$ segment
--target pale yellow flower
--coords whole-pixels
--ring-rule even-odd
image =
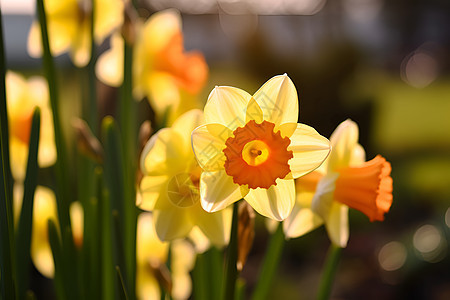
[[[141,213],[138,218],[137,233],[137,266],[136,289],[138,299],[160,299],[161,295],[160,284],[155,273],[160,273],[162,268],[164,270],[168,258],[169,244],[171,248],[170,274],[170,278],[166,278],[172,283],[171,296],[175,299],[188,299],[192,290],[192,282],[189,273],[194,268],[195,258],[195,252],[192,244],[184,240],[178,240],[171,243],[159,241],[154,226],[153,217],[151,213]]]
[[[265,83],[253,96],[238,88],[222,86],[215,88],[210,94],[204,110],[206,124],[196,128],[192,134],[192,144],[197,160],[204,171],[201,176],[200,183],[201,202],[204,209],[209,212],[219,211],[243,197],[259,214],[279,221],[286,219],[295,204],[295,192],[294,179],[313,171],[325,160],[330,150],[329,141],[307,125],[297,123],[298,113],[298,102],[296,89],[287,74],[274,77]]]
[[[316,171],[301,178],[297,182],[297,204],[292,213],[283,225],[286,237],[297,237],[306,233],[324,223],[329,236],[332,242],[340,247],[346,247],[349,238],[348,211],[349,207],[359,210],[368,216],[372,222],[376,220],[383,221],[385,213],[389,211],[392,201],[392,178],[390,177],[391,167],[389,163],[379,155],[370,161],[365,162],[365,152],[363,148],[358,142],[358,125],[350,120],[346,120],[338,126],[330,138],[332,150],[326,162]]]
[[[31,124],[33,112],[35,107],[39,107],[41,111],[41,115],[40,136],[38,154],[38,163],[40,167],[47,167],[55,163],[56,159],[56,149],[54,139],[53,119],[49,101],[48,88],[47,84],[44,78],[40,77],[33,77],[27,80],[20,75],[9,70],[6,75],[6,91],[9,126],[10,157],[12,173],[15,179],[20,181],[24,180],[25,176],[29,145],[29,138],[31,130]]]
[[[123,13],[124,1],[119,0],[79,0],[44,0],[44,6],[47,18],[47,24],[50,47],[53,55],[57,56],[68,51],[75,65],[81,67],[86,65],[89,61],[91,53],[90,35],[91,13],[91,3],[94,3],[94,21],[95,19],[94,29],[95,43],[100,44],[114,30],[122,25],[123,21]],[[31,56],[39,58],[42,54],[42,44],[39,24],[36,20],[31,27],[28,39],[28,51]]]
[[[228,241],[231,224],[231,210],[226,210],[213,214],[205,212],[201,207],[198,186],[201,174],[201,170],[194,157],[190,139],[192,130],[203,123],[203,113],[199,110],[191,110],[178,118],[170,128],[161,129],[149,140],[144,149],[141,158],[141,169],[144,176],[140,184],[141,202],[137,204],[141,209],[153,211],[156,230],[161,240],[167,241],[188,236],[196,225],[208,238],[212,244],[219,246],[225,245]]]
[[[142,26],[138,26],[136,42],[134,47],[133,62],[133,81],[134,85],[133,92],[137,99],[148,98],[158,117],[162,117],[166,110],[170,108],[169,120],[171,125],[174,119],[189,109],[197,108],[198,104],[196,96],[201,90],[206,82],[208,74],[208,68],[202,54],[196,51],[184,52],[180,13],[174,9],[170,9],[153,14]],[[116,32],[111,39],[111,48],[99,57],[96,67],[96,73],[98,78],[105,83],[112,86],[120,86],[123,80],[123,57],[124,41],[120,34]]]

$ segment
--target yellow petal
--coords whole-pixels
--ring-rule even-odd
[[[98,59],[95,67],[96,71],[96,75],[99,80],[106,84],[114,87],[118,87],[122,84],[123,78],[123,55],[124,43],[123,39],[120,34],[116,33],[111,38],[111,48],[103,53]]]
[[[71,48],[69,53],[74,64],[78,67],[82,67],[86,66],[90,59],[91,53],[90,27],[89,23],[87,20],[78,25],[77,33],[74,37]]]
[[[234,131],[237,127],[241,127],[245,125],[246,113],[247,105],[252,97],[246,92],[237,88],[225,86],[218,86],[213,89],[209,96],[204,109],[206,123],[218,123],[223,125]]]
[[[280,221],[284,220],[289,216],[295,203],[295,191],[294,180],[290,180],[276,179],[276,185],[273,185],[268,189],[259,188],[255,189],[251,189],[244,199],[259,213],[264,216]]]
[[[158,282],[149,268],[139,267],[138,266],[136,274],[136,290],[137,298],[141,300],[152,300],[161,298],[161,294],[159,284]]]
[[[285,74],[276,76],[267,81],[254,95],[253,97],[259,105],[263,112],[264,120],[271,122],[275,124],[275,129],[277,129],[279,125],[286,123],[297,123],[299,110],[297,91],[291,79]]]
[[[352,156],[350,162],[350,167],[354,167],[362,165],[366,160],[366,156],[364,148],[359,144],[357,144],[353,150]]]
[[[210,244],[209,240],[205,235],[198,227],[199,226],[194,226],[190,233],[188,237],[190,241],[192,241],[193,244],[196,252],[199,253],[203,253],[209,249],[210,248]]]
[[[118,28],[122,25],[124,13],[123,10],[124,5],[124,1],[120,0],[98,0],[94,1],[95,6],[95,27],[94,25],[96,42],[100,43],[114,30]]]
[[[323,219],[321,218],[311,210],[311,202],[313,198],[314,192],[302,192],[297,194],[297,200],[291,213],[287,219],[283,223],[283,229],[286,237],[290,238],[294,238],[299,237],[313,230],[323,224]]]
[[[245,123],[247,123],[252,120],[259,124],[263,122],[263,113],[259,105],[253,97],[252,97],[248,103],[247,105],[246,112],[246,116]]]
[[[209,239],[213,245],[220,247],[228,244],[230,234],[231,224],[232,212],[231,208],[227,208],[223,210],[213,213],[209,213],[205,211],[199,206],[192,215],[193,219],[193,223],[195,223]]]
[[[211,172],[203,172],[201,175],[200,184],[201,204],[204,210],[208,212],[215,212],[223,209],[242,198],[245,195],[242,195],[240,186],[234,183],[232,177],[228,176],[224,170]]]
[[[330,144],[327,139],[316,132],[312,127],[300,123],[291,137],[291,143],[287,149],[293,151],[293,158],[288,161],[294,178],[297,178],[314,170],[320,166],[329,154],[330,150]]]
[[[160,118],[164,114],[166,110],[173,106],[176,107],[180,100],[180,92],[173,77],[169,74],[164,72],[152,72],[146,76],[144,75],[143,79],[145,80],[144,86],[142,88],[144,95],[149,95],[149,100],[152,107]],[[140,88],[138,84],[135,88]]]
[[[222,150],[225,148],[225,141],[210,132],[211,129],[216,128],[216,126],[212,126],[213,124],[208,125],[203,125],[195,129],[192,133],[192,147],[196,158],[200,166],[203,170],[211,172],[221,170],[223,170],[223,166],[226,158]],[[224,132],[224,136],[226,136],[228,132]]]
[[[329,216],[325,223],[326,228],[330,239],[332,243],[342,248],[345,248],[347,244],[349,236],[348,215],[348,206],[341,204],[337,202],[333,202],[331,207]]]
[[[161,262],[166,262],[168,253],[168,248],[169,244],[158,239],[154,225],[154,216],[150,213],[142,213],[138,215],[137,228],[136,253],[137,264],[142,265],[147,263],[148,259],[155,259]]]
[[[141,202],[137,206],[142,209],[149,211],[153,210],[156,202],[158,198],[164,187],[166,187],[169,177],[163,175],[161,176],[144,176],[140,184]]]
[[[355,147],[357,147],[358,143],[358,127],[356,123],[348,119],[338,126],[332,134],[330,138],[330,142],[332,147],[332,151],[328,159],[328,171],[333,171],[337,169],[337,168],[348,167],[350,164]]]
[[[167,196],[163,193],[155,205],[154,216],[155,222],[155,226],[158,237],[163,241],[170,241],[178,238],[182,238],[187,236],[191,230],[193,226],[191,219],[187,213],[187,210],[183,208],[180,208],[170,203],[170,201]]]
[[[73,237],[75,245],[80,249],[83,244],[83,240],[84,218],[84,211],[82,206],[80,202],[79,201],[75,201],[71,203],[70,208],[70,217],[73,235]]]
[[[31,257],[34,264],[40,273],[47,277],[52,278],[54,275],[54,264],[48,236],[48,220],[51,219],[57,223],[57,216],[56,199],[54,194],[50,189],[40,186],[38,186],[35,191],[33,213],[32,239],[31,240]]]
[[[141,169],[144,175],[149,175],[156,176],[161,175],[176,174],[184,171],[185,165],[185,161],[184,159],[190,149],[184,149],[180,143],[181,138],[179,134],[170,128],[163,128],[154,135],[152,137],[145,146],[141,155]]]
[[[191,135],[194,129],[203,124],[204,122],[203,112],[198,109],[193,109],[181,115],[173,124],[171,128],[178,133],[181,139],[179,142],[183,148],[191,150]],[[192,155],[193,155],[193,151],[189,151]]]
[[[191,294],[192,290],[192,281],[190,275],[190,271],[194,268],[195,262],[196,254],[192,245],[188,242],[184,240],[177,240],[172,243],[171,252],[172,256],[171,265],[172,279],[173,283],[172,292],[172,297],[177,300],[180,299],[188,299]]]

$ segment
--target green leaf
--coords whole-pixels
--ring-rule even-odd
[[[119,266],[116,266],[115,268],[119,283],[119,295],[121,300],[128,300],[128,298],[126,288],[124,282],[123,277],[120,270]]]
[[[236,282],[238,275],[238,271],[236,266],[237,262],[238,250],[238,204],[237,202],[233,204],[233,213],[230,240],[226,255],[226,261],[224,277],[223,300],[230,300],[234,299],[235,294]]]
[[[17,229],[15,251],[16,249],[16,279],[19,299],[25,299],[28,287],[30,258],[30,252],[32,225],[33,213],[33,207],[34,195],[37,183],[38,159],[38,153],[40,126],[40,109],[36,108],[33,115],[31,129],[29,148],[27,168],[24,186],[24,190],[21,213]]]

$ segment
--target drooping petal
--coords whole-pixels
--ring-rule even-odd
[[[332,243],[342,248],[346,247],[349,237],[348,212],[348,206],[341,204],[337,202],[333,202],[331,207],[329,216],[325,223],[326,229],[328,233],[330,239]]]
[[[215,212],[221,210],[240,199],[244,196],[241,191],[240,186],[234,183],[232,177],[228,176],[224,170],[211,172],[204,172],[201,174],[200,185],[201,203],[203,208],[208,212]]]
[[[170,201],[163,193],[161,197],[156,203],[154,212],[155,227],[158,237],[163,241],[170,241],[178,238],[182,238],[188,235],[191,230],[193,226],[192,222],[185,209],[176,207],[168,202]],[[171,206],[166,208],[158,207],[158,202],[164,202],[164,206]]]
[[[140,184],[141,202],[136,204],[138,207],[144,210],[150,211],[154,209],[154,206],[162,190],[166,185],[169,179],[169,176],[162,175],[160,176],[144,176]]]
[[[289,162],[293,177],[297,178],[314,170],[322,164],[330,152],[330,145],[329,140],[319,134],[312,127],[302,124],[298,124],[297,128],[291,137],[291,143],[287,149],[293,151],[294,156]]]
[[[180,135],[176,132],[169,128],[163,128],[154,135],[152,137],[147,143],[142,151],[140,165],[141,163],[141,169],[144,175],[151,175],[155,176],[159,175],[176,174],[184,170],[184,164],[184,160],[186,153],[189,149],[183,149],[179,142],[181,139]]]
[[[267,189],[262,188],[252,189],[250,191],[245,197],[245,199],[256,211],[264,216],[280,221],[286,219],[290,214],[295,203],[295,191],[294,180],[289,180],[277,179],[276,184]]]
[[[221,131],[216,129],[216,127],[220,127],[226,129],[223,125],[217,124],[210,124],[206,125],[203,125],[195,129],[192,133],[192,147],[196,158],[201,168],[209,172],[223,170],[223,166],[226,158],[222,150],[225,148],[225,141],[219,136],[214,131]],[[228,136],[228,130],[224,131],[223,136]],[[211,133],[211,130],[213,130],[215,134]]]
[[[251,98],[251,96],[246,92],[237,88],[225,86],[218,86],[213,89],[209,96],[204,109],[206,123],[218,123],[223,125],[234,131],[237,127],[241,127],[245,125],[247,105]]]
[[[323,220],[328,220],[329,214],[334,201],[335,182],[339,175],[338,173],[331,173],[326,175],[321,179],[317,185],[316,191],[313,198],[311,205],[312,210],[317,214],[322,217]]]
[[[204,122],[203,112],[198,109],[194,109],[187,112],[182,115],[172,124],[171,128],[179,134],[181,140],[178,142],[182,144],[181,148],[190,149],[191,147],[191,135],[194,129],[203,124]]]
[[[285,74],[276,76],[270,79],[255,93],[253,97],[259,105],[263,112],[264,120],[274,123],[276,130],[279,125],[286,123],[297,123],[299,110],[297,91],[291,79]]]
[[[358,143],[359,130],[357,124],[349,119],[347,119],[338,126],[332,134],[330,138],[330,142],[333,149],[328,159],[328,172],[336,170],[337,168],[348,167],[350,164],[355,147],[357,147]]]
[[[115,87],[119,87],[123,80],[123,55],[124,43],[123,39],[120,34],[115,33],[117,34],[113,34],[110,40],[110,49],[104,52],[98,59],[95,67],[96,71],[96,75],[99,80],[108,85]]]
[[[220,247],[228,244],[229,239],[230,235],[231,224],[232,212],[231,208],[227,208],[223,210],[217,212],[211,213],[205,212],[199,205],[191,216],[194,218],[193,221],[202,231],[206,235],[213,245]]]

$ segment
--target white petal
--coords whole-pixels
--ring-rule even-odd
[[[322,178],[319,182],[316,189],[311,205],[312,210],[317,214],[323,218],[321,219],[327,220],[330,214],[330,211],[334,201],[334,197],[335,183],[338,177],[338,173],[329,173]]]
[[[332,150],[328,159],[328,171],[333,171],[338,168],[345,167],[349,167],[354,150],[357,145],[359,133],[358,127],[356,123],[348,119],[339,125],[331,135],[330,139]]]
[[[313,230],[323,224],[323,219],[316,214],[311,210],[310,206],[314,193],[310,192],[304,192],[300,193],[297,193],[297,198],[301,197],[303,199],[298,199],[291,213],[287,219],[283,223],[283,227],[286,237],[290,238],[294,238],[299,237]],[[308,203],[309,201],[309,205],[302,205],[299,203]]]
[[[203,125],[195,129],[192,133],[192,147],[194,151],[195,156],[201,168],[207,171],[215,171],[222,170],[226,158],[222,150],[226,147],[225,142],[222,138],[218,137],[210,132],[210,128],[217,127],[212,125],[217,125],[225,129],[227,128],[222,125],[216,124],[210,124],[206,125]],[[229,134],[225,131],[224,136]]]
[[[251,189],[245,199],[256,211],[262,215],[276,220],[281,221],[287,218],[291,212],[295,202],[295,189],[294,180],[289,180],[277,179],[276,181],[277,185],[273,185],[268,189],[259,188],[255,189]]]
[[[241,127],[245,125],[245,121],[247,105],[251,98],[251,96],[246,92],[237,88],[224,86],[220,86],[214,88],[209,97],[204,109],[206,123],[219,123],[229,128],[234,131],[237,127]]]
[[[228,176],[224,170],[219,171],[211,172],[203,172],[201,176],[200,184],[201,202],[203,208],[208,212],[213,212],[218,211],[225,208],[231,204],[237,201],[243,197],[240,186],[234,183],[232,177]]]
[[[347,206],[335,201],[332,205],[330,212],[329,218],[325,223],[328,234],[330,239],[332,243],[342,248],[346,247],[349,237],[348,214],[348,208]]]
[[[280,125],[286,123],[297,123],[299,110],[297,91],[291,79],[285,74],[276,76],[267,81],[252,97],[256,100],[263,112],[264,120],[274,123],[276,129]]]
[[[317,133],[314,128],[304,124],[298,124],[297,128],[291,137],[291,143],[287,149],[293,151],[293,158],[288,161],[294,178],[297,178],[314,170],[322,164],[330,152],[330,143],[326,138]]]

